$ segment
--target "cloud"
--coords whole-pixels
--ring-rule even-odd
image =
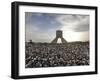
[[[89,32],[87,31],[83,32],[81,32],[80,39],[82,41],[89,41]]]
[[[34,41],[32,42],[51,42],[54,37],[52,36],[54,35],[51,35],[51,32],[47,32],[35,31],[31,29],[27,28],[25,34],[26,32],[25,36],[26,35],[25,37],[27,42],[28,41],[31,39]],[[55,35],[55,33],[52,33],[53,34]],[[34,28],[36,28],[35,26]]]
[[[87,15],[83,15],[67,14],[58,14],[44,13],[40,13],[26,12],[25,15],[25,20],[26,36],[26,41],[30,40],[31,39],[35,42],[50,42],[55,38],[56,34],[56,30],[70,31],[74,32],[71,35],[73,35],[70,37],[73,37],[75,31],[77,33],[79,33],[77,34],[75,35],[76,37],[75,39],[80,37],[77,36],[84,37],[76,40],[88,40],[89,38],[89,16]],[[79,34],[81,34],[79,36],[78,34]]]
[[[44,31],[42,32],[48,31],[52,29],[56,30],[54,29],[60,29],[61,26],[59,25],[61,25],[59,21],[58,23],[55,19],[54,16],[51,15],[46,13],[36,13],[28,12],[30,13],[26,12],[26,25],[30,25],[30,24],[38,28],[38,30]],[[30,14],[30,15],[29,16],[29,14]]]
[[[74,30],[78,32],[78,31],[82,32],[80,31],[89,31],[89,16],[88,16],[83,19],[77,24],[75,29]]]
[[[62,24],[61,26],[63,27],[60,29],[68,31],[69,30],[78,32],[85,31],[89,31],[89,16],[87,15],[61,15],[57,17],[56,16],[56,20]]]

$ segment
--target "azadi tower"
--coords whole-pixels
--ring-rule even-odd
[[[57,30],[56,33],[56,38],[50,43],[57,43],[58,38],[60,38],[62,43],[67,43],[67,42],[63,37],[63,32],[61,30]]]

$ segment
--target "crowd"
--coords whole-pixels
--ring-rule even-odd
[[[76,42],[64,44],[60,43],[61,44],[56,43],[58,44],[44,43],[34,43],[26,42],[25,47],[25,67],[28,68],[44,67],[49,67],[64,66],[72,66],[85,65],[89,65],[89,42]]]

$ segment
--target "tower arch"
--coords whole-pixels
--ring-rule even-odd
[[[56,35],[55,39],[50,43],[57,43],[58,39],[59,38],[60,38],[62,43],[67,43],[67,41],[63,38],[63,34],[62,30],[58,30],[56,31]]]

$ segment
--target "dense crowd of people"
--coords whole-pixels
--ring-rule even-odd
[[[76,42],[63,44],[61,43],[57,44],[59,43],[54,44],[50,43],[34,43],[26,42],[25,47],[25,67],[28,68],[44,67],[49,67],[64,66],[72,66],[85,65],[89,65],[89,42]]]

